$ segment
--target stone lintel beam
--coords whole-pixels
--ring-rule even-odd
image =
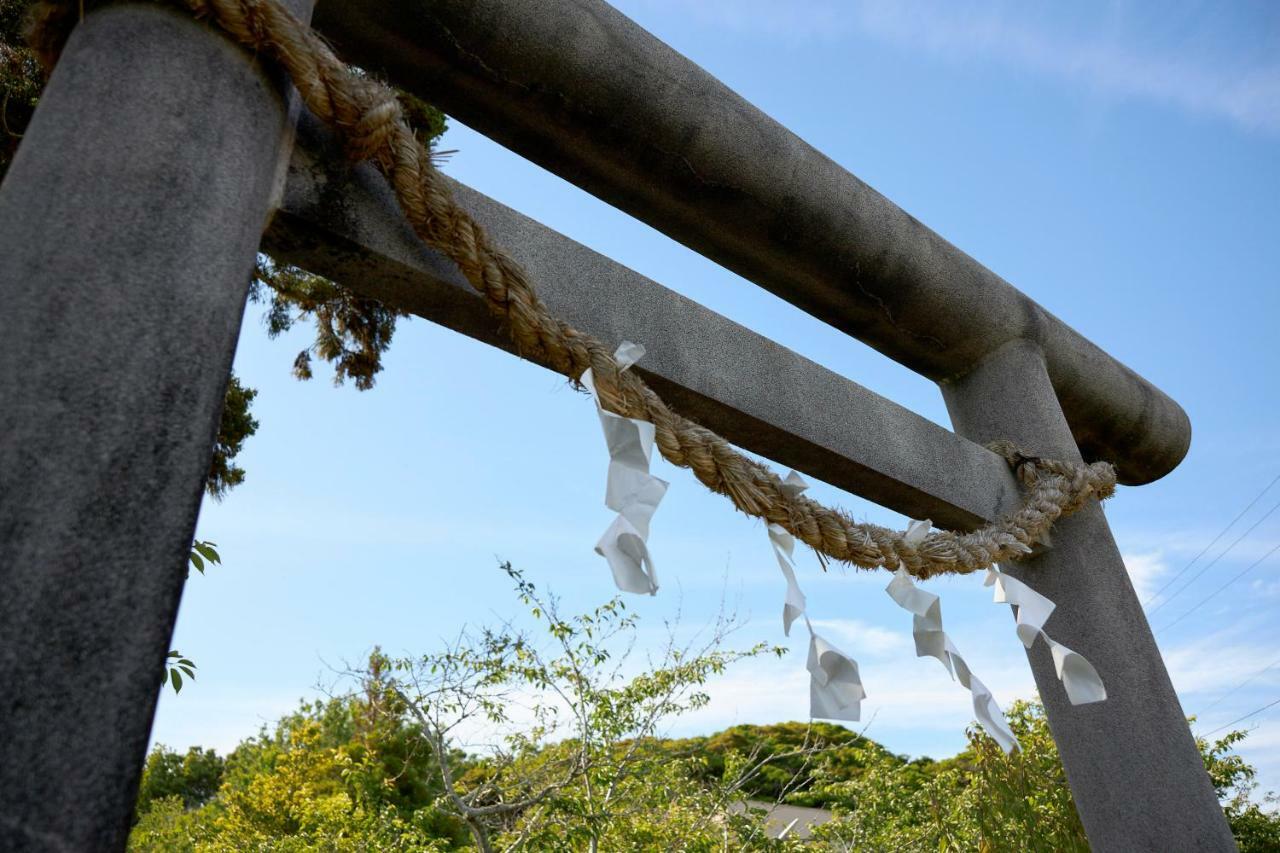
[[[954,529],[969,529],[1017,505],[1017,485],[1002,458],[957,435],[457,182],[451,182],[456,198],[530,274],[552,312],[611,345],[627,338],[646,345],[648,353],[636,368],[672,406],[741,447],[900,512]],[[337,281],[356,291],[511,352],[512,344],[450,261],[421,244],[401,213],[387,183],[368,165],[350,167],[314,116],[302,116],[282,203],[264,236],[263,248],[275,257]]]
[[[1165,475],[1183,459],[1190,443],[1190,420],[1172,399],[1001,278],[602,0],[390,0],[318,0],[314,23],[346,59],[419,95],[462,122],[925,376],[942,383],[963,376],[1010,340],[1037,343],[1072,433],[1086,459],[1112,461],[1123,483],[1139,485]]]

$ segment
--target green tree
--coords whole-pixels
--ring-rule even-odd
[[[736,661],[774,651],[762,645],[735,652],[718,648],[734,623],[724,619],[697,649],[669,643],[660,661],[624,677],[637,620],[617,598],[581,616],[561,617],[555,597],[544,596],[509,566],[504,566],[546,637],[532,637],[507,627],[464,637],[437,655],[393,661],[376,649],[365,666],[347,675],[358,679],[358,689],[323,702],[309,703],[236,749],[224,762],[202,749],[181,756],[159,747],[148,761],[131,850],[438,850],[463,848],[470,839],[479,849],[580,850],[651,850],[790,849],[796,845],[765,838],[759,813],[741,808],[741,801],[770,761],[793,761],[804,752],[804,745],[780,744],[768,754],[721,744],[717,773],[710,779],[697,752],[674,746],[655,735],[664,720],[706,704],[705,681]],[[481,724],[481,738],[497,745],[479,755],[466,755],[458,743],[459,726]],[[209,797],[216,770],[217,794]]]
[[[223,759],[204,749],[181,755],[158,747],[148,761],[130,846],[134,850],[588,850],[1086,851],[1088,847],[1042,709],[1036,702],[1014,702],[1007,715],[1023,749],[1007,757],[980,729],[970,729],[968,747],[953,759],[908,759],[843,726],[826,723],[738,726],[707,737],[670,740],[658,736],[662,725],[705,704],[707,679],[739,661],[773,651],[761,645],[737,651],[721,648],[735,622],[722,618],[695,649],[669,640],[657,658],[639,666],[627,661],[638,624],[619,599],[577,616],[561,616],[558,603],[505,565],[538,628],[526,633],[509,625],[464,634],[439,653],[393,661],[376,648],[365,665],[345,675],[358,680],[348,693],[306,704]],[[1256,798],[1255,770],[1233,750],[1246,735],[1237,731],[1217,741],[1198,740],[1204,761],[1241,850],[1251,853],[1278,849],[1280,825],[1272,797]],[[834,810],[836,819],[816,829],[812,842],[768,838],[756,800],[813,804]]]
[[[1234,746],[1248,737],[1245,731],[1232,731],[1214,742],[1200,736],[1196,739],[1212,783],[1224,807],[1227,819],[1241,853],[1269,853],[1280,850],[1280,816],[1276,808],[1280,800],[1273,792],[1257,798],[1256,770],[1233,751]]]
[[[157,745],[150,754],[145,765],[135,810],[140,814],[150,811],[156,801],[169,797],[176,797],[186,809],[194,809],[210,801],[220,788],[225,761],[212,750],[192,747],[184,754],[172,752],[162,745]]]
[[[28,9],[34,0],[0,0],[0,133],[0,179],[7,171],[33,113],[43,85],[43,74],[34,56],[27,48],[22,34]]]
[[[825,808],[838,801],[819,782],[820,778],[854,779],[881,756],[899,772],[908,762],[886,750],[876,742],[837,724],[818,721],[792,722],[763,725],[738,725],[711,736],[672,741],[667,748],[674,753],[698,758],[700,777],[722,780],[726,773],[732,775],[735,763],[748,755],[761,763],[760,769],[743,787],[743,792],[754,799]],[[917,763],[932,764],[928,758]]]
[[[619,597],[578,616],[562,616],[557,598],[542,593],[509,564],[502,565],[531,617],[545,626],[546,640],[507,625],[464,635],[441,653],[392,661],[389,688],[415,718],[435,760],[444,793],[441,806],[466,824],[480,850],[718,849],[725,844],[738,848],[760,832],[760,820],[733,808],[766,766],[803,750],[744,756],[726,749],[719,775],[707,775],[692,757],[677,755],[656,733],[672,718],[704,706],[709,700],[705,682],[738,661],[784,650],[760,644],[736,651],[721,646],[737,625],[732,617],[720,617],[699,646],[681,646],[671,637],[656,661],[630,675],[629,650],[634,647],[636,620]],[[467,730],[478,732],[487,746],[484,757],[465,768],[454,763]]]
[[[455,849],[467,838],[465,828],[433,805],[442,794],[421,735],[374,675],[358,693],[321,702],[307,703],[255,738],[246,739],[225,761],[207,750],[193,749],[185,758],[158,746],[148,761],[129,847],[138,851],[347,850],[425,851]],[[368,668],[376,673],[382,656],[375,652]]]
[[[218,501],[222,499],[228,491],[244,482],[245,470],[234,462],[246,440],[256,433],[260,423],[251,415],[251,406],[258,393],[255,389],[245,386],[233,372],[229,377],[209,471],[206,481],[206,492]]]
[[[995,742],[975,726],[968,731],[968,749],[944,762],[906,762],[879,751],[863,752],[870,761],[851,778],[820,763],[814,772],[814,795],[836,810],[837,819],[819,829],[815,836],[833,849],[868,851],[1085,851],[1090,850],[1041,704],[1018,700],[1008,710],[1007,717],[1022,749],[1006,756]],[[1246,737],[1245,732],[1234,732],[1213,743],[1197,738],[1206,769],[1223,803],[1226,816],[1242,852],[1280,850],[1280,820],[1272,794],[1256,801],[1255,770],[1231,749]]]

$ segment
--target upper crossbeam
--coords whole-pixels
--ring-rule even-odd
[[[968,530],[1018,506],[1018,489],[1006,461],[992,452],[706,308],[457,182],[450,182],[458,201],[530,274],[552,313],[604,341],[639,340],[649,351],[637,369],[673,407],[741,447],[907,515],[932,519],[941,527]],[[369,165],[349,167],[327,131],[304,113],[280,206],[264,236],[263,247],[272,255],[343,284],[361,293],[509,351],[513,345],[450,261],[426,247],[410,228],[385,180]]]

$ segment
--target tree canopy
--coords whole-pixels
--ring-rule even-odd
[[[638,622],[619,598],[576,616],[560,613],[559,603],[504,564],[536,628],[531,632],[505,625],[465,633],[439,652],[393,660],[376,649],[365,663],[340,675],[348,691],[306,704],[224,757],[195,747],[182,754],[157,746],[147,762],[130,847],[134,850],[590,850],[1087,851],[1089,847],[1040,704],[1016,701],[1007,716],[1023,748],[1009,756],[977,727],[969,729],[966,749],[941,761],[897,755],[864,734],[824,721],[735,726],[705,737],[667,738],[660,731],[707,701],[710,678],[774,649],[766,646],[727,647],[735,622],[726,616],[697,647],[670,642],[642,667],[628,660]],[[1280,821],[1271,798],[1256,798],[1255,771],[1233,749],[1246,735],[1236,731],[1217,741],[1197,741],[1242,852],[1280,850]],[[823,808],[833,817],[806,837],[773,838],[765,829],[763,805],[777,803]]]

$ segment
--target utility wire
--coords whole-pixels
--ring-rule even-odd
[[[1148,606],[1183,575],[1211,549],[1262,497],[1275,484],[1280,481],[1280,473],[1266,485],[1232,521],[1216,535],[1212,541],[1144,603],[1144,607]]]
[[[1247,714],[1231,722],[1217,728],[1201,736],[1206,738],[1218,732],[1235,725],[1275,706],[1280,703],[1280,699],[1276,699],[1270,703]]]
[[[1187,617],[1260,564],[1280,549],[1280,543],[1276,544],[1264,555],[1245,569],[1225,583],[1212,593],[1176,619],[1157,631],[1159,633],[1166,631]]]
[[[1198,718],[1220,704],[1227,698],[1279,664],[1280,664],[1280,656],[1265,667],[1250,676],[1230,689],[1208,706],[1204,708],[1195,715]]]
[[[1154,608],[1147,613],[1149,618],[1184,591],[1223,557],[1230,552],[1244,539],[1264,521],[1280,508],[1279,501],[1258,519],[1243,533],[1211,561],[1197,572],[1184,584],[1180,588]]]

